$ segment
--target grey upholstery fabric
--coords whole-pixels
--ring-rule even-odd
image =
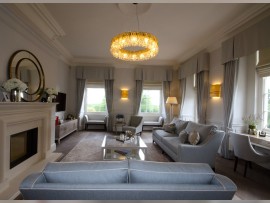
[[[215,168],[215,158],[222,141],[224,137],[224,131],[218,131],[216,126],[212,125],[206,125],[197,123],[190,121],[182,121],[178,119],[182,125],[180,125],[178,130],[182,129],[179,134],[168,133],[163,130],[159,128],[153,129],[153,133],[152,135],[153,141],[157,143],[174,161],[192,163],[205,163],[209,164],[213,168]],[[198,132],[200,136],[200,142],[196,145],[191,145],[187,143],[187,138],[188,134],[194,130]],[[173,121],[176,122],[177,118]],[[183,126],[187,126],[184,129]]]
[[[94,162],[88,163],[84,162],[62,163],[50,163],[46,168],[46,173],[55,173],[51,183],[43,172],[31,174],[24,179],[20,186],[20,191],[24,200],[177,200],[188,199],[192,200],[215,199],[232,199],[237,189],[236,185],[228,178],[219,174],[215,174],[207,164],[166,163],[158,162],[152,162],[131,160],[127,160],[122,162]],[[119,178],[113,172],[125,170],[127,165],[129,173],[124,173],[128,182],[114,183],[112,182]],[[100,178],[104,180],[101,171],[105,172],[113,170],[108,180],[103,183],[90,183],[92,178],[96,179]],[[77,176],[68,177],[68,181],[64,183],[67,173],[73,173]],[[101,172],[98,177],[93,177],[97,172]],[[89,177],[83,172],[88,172]],[[83,178],[89,179],[89,183]],[[59,182],[55,179],[62,180]],[[74,182],[70,182],[73,178]]]
[[[255,163],[263,163],[270,162],[270,155],[263,154],[258,151],[256,151],[253,147],[250,142],[250,139],[248,135],[233,133],[231,133],[231,137],[232,143],[234,149],[234,153],[236,157],[243,159],[247,161],[251,161]]]
[[[129,132],[130,130],[133,134],[137,134],[142,132],[143,118],[142,116],[131,116],[130,120],[128,125],[124,126],[123,125],[123,130],[124,132],[128,130]]]

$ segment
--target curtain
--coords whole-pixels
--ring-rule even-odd
[[[86,80],[84,79],[77,79],[77,101],[76,110],[78,121],[78,128],[79,130],[83,129],[83,121],[84,111],[83,113],[82,108],[84,93],[86,84]]]
[[[113,131],[113,88],[114,80],[105,80],[105,92],[106,102],[108,114],[107,127],[107,131]]]
[[[143,81],[141,80],[136,80],[135,92],[134,99],[134,115],[138,115],[140,107],[141,100],[143,88]]]
[[[170,82],[168,81],[163,81],[162,85],[163,95],[164,112],[164,113],[163,117],[165,121],[165,123],[168,123],[169,121],[169,116],[170,108],[168,104],[166,106],[166,101],[167,99],[170,95]]]
[[[183,110],[184,100],[185,100],[186,86],[186,78],[184,78],[180,80],[179,89],[180,91],[179,98],[180,96],[179,101],[179,117],[181,118]]]
[[[224,119],[223,117],[224,122],[224,126],[225,136],[222,143],[221,148],[221,155],[225,158],[229,159],[233,157],[233,153],[229,150],[229,134],[231,130],[232,126],[233,114],[233,105],[235,93],[237,85],[238,69],[239,65],[239,61],[237,60],[233,60],[233,61],[226,62],[224,66],[223,91],[223,99]]]
[[[206,124],[206,114],[208,97],[209,79],[209,72],[207,71],[202,71],[198,73],[197,74],[197,81],[196,79],[197,87],[197,105],[198,121],[199,123]]]

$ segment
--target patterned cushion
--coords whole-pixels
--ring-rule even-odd
[[[185,129],[189,121],[184,121],[179,119],[179,118],[175,118],[170,122],[173,123],[174,123],[176,127],[176,134],[178,134],[183,130]]]
[[[198,144],[200,140],[200,136],[198,132],[197,131],[193,131],[188,135],[188,139],[189,143],[193,145],[197,145]]]
[[[184,129],[188,132],[186,133],[189,133],[195,130],[196,131],[200,134],[200,139],[202,143],[209,135],[210,135],[212,131],[216,131],[217,129],[217,127],[213,125],[209,125],[201,124],[190,121],[188,122],[190,123],[188,123],[186,128]]]
[[[181,143],[186,143],[186,142],[188,138],[188,133],[184,130],[182,130],[179,134],[179,138]]]
[[[176,129],[175,124],[173,123],[169,124],[166,124],[163,126],[165,131],[171,133],[175,133]]]

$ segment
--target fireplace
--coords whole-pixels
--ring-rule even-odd
[[[31,157],[37,153],[38,145],[38,128],[34,128],[22,132],[11,135],[10,142],[10,169],[11,169]]]
[[[45,167],[46,163],[57,160],[62,154],[52,152],[56,149],[55,140],[55,109],[56,103],[26,102],[0,102],[0,199],[14,199],[19,193],[19,185],[25,177],[31,173],[41,171]]]

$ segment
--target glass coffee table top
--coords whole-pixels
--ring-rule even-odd
[[[126,141],[124,142],[116,140],[119,139],[119,136],[105,135],[101,146],[102,150],[102,159],[105,160],[123,160],[128,159],[145,160],[145,155],[147,148],[147,146],[141,138],[140,136],[135,136],[135,139]]]

